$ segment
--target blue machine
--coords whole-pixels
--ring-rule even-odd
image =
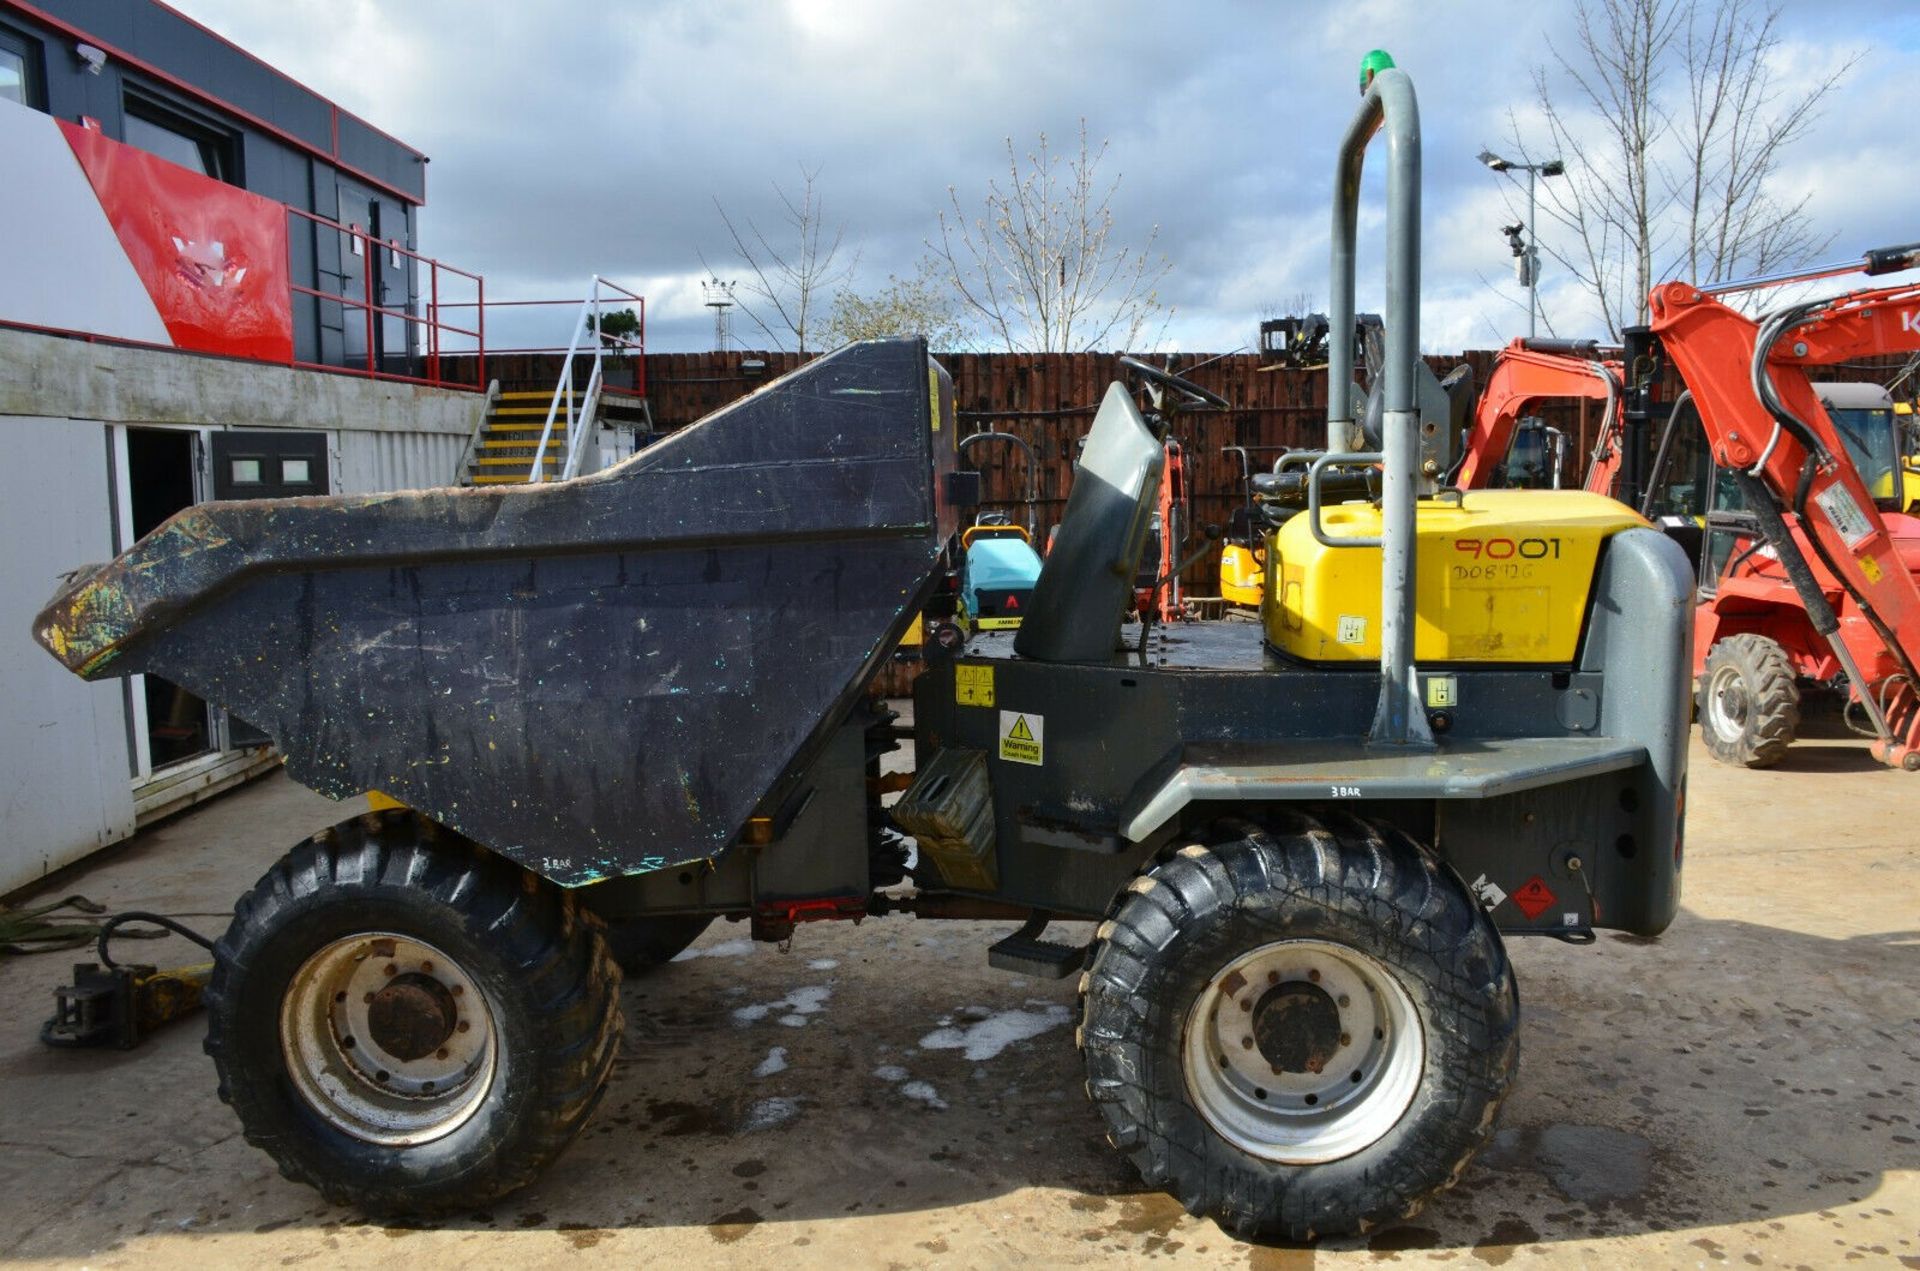
[[[1008,525],[983,524],[972,527],[963,533],[964,565],[959,598],[959,621],[968,630],[1010,629],[1019,627],[1043,564],[1033,547],[1024,528]]]

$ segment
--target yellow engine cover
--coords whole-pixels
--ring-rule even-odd
[[[1579,491],[1475,490],[1459,501],[1422,500],[1417,511],[1416,661],[1423,663],[1571,663],[1583,626],[1601,542],[1618,531],[1649,523],[1613,498]],[[1314,540],[1304,513],[1274,531],[1269,544],[1267,592],[1262,611],[1266,637],[1279,650],[1301,660],[1324,663],[1378,661],[1381,602],[1380,549],[1327,547]],[[1378,536],[1382,518],[1376,505],[1354,503],[1322,508],[1322,525],[1329,538]]]

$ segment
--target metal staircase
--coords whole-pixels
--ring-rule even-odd
[[[497,381],[489,387],[486,404],[461,460],[457,482],[469,486],[532,483],[570,479],[599,465],[587,462],[589,446],[598,446],[601,427],[613,428],[617,444],[623,432],[630,445],[616,445],[616,459],[630,452],[642,433],[651,434],[651,417],[644,394],[618,391],[613,403],[604,401],[607,363],[623,355],[635,358],[644,370],[644,340],[606,332],[603,323],[603,297],[628,296],[639,302],[638,295],[594,276],[587,299],[582,300],[556,384],[552,390],[520,388],[502,391]],[[587,373],[584,387],[577,383],[581,369]]]
[[[511,390],[499,392],[483,416],[461,475],[461,485],[513,484],[561,477],[570,433],[564,418],[555,421],[543,454],[541,442],[553,393],[544,390]],[[571,410],[573,391],[570,385],[562,387],[567,414],[576,417],[576,429],[589,432],[594,425],[589,415]],[[534,476],[536,454],[540,457],[538,477]]]

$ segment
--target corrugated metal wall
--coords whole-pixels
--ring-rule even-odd
[[[459,463],[469,438],[453,433],[417,433],[344,430],[336,434],[333,443],[339,475],[334,488],[341,493],[368,493],[446,486],[457,482]]]

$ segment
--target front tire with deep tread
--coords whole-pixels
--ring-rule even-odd
[[[1738,633],[1717,641],[1709,652],[1698,685],[1697,711],[1704,745],[1716,760],[1735,766],[1759,768],[1773,767],[1785,758],[1800,722],[1800,691],[1793,664],[1784,648],[1772,638],[1752,633]]]
[[[1133,881],[1100,927],[1082,984],[1082,1043],[1089,1093],[1107,1126],[1109,1141],[1136,1165],[1144,1178],[1240,1238],[1303,1240],[1356,1232],[1413,1215],[1430,1195],[1452,1184],[1487,1137],[1518,1065],[1518,992],[1499,934],[1454,873],[1393,827],[1345,816],[1312,817],[1294,812],[1265,828],[1242,822],[1231,841],[1182,848]],[[1187,1043],[1203,1007],[1257,950],[1316,949],[1378,970],[1418,1021],[1417,1084],[1402,1106],[1356,1139],[1252,1152],[1221,1132],[1219,1112],[1203,1112]]]
[[[205,1046],[218,1071],[221,1096],[236,1112],[247,1140],[274,1158],[285,1176],[314,1186],[330,1201],[382,1216],[422,1216],[481,1207],[531,1182],[577,1136],[605,1088],[622,1033],[618,971],[592,919],[571,894],[404,809],[369,814],[321,833],[292,850],[237,902],[232,924],[218,943],[206,1001],[209,1025]],[[458,967],[463,1004],[483,996],[493,1061],[481,1071],[486,1083],[445,1130],[394,1143],[323,1103],[327,1080],[295,1074],[300,1049],[288,1041],[287,1003],[302,1001],[295,984],[370,932],[437,950]]]

